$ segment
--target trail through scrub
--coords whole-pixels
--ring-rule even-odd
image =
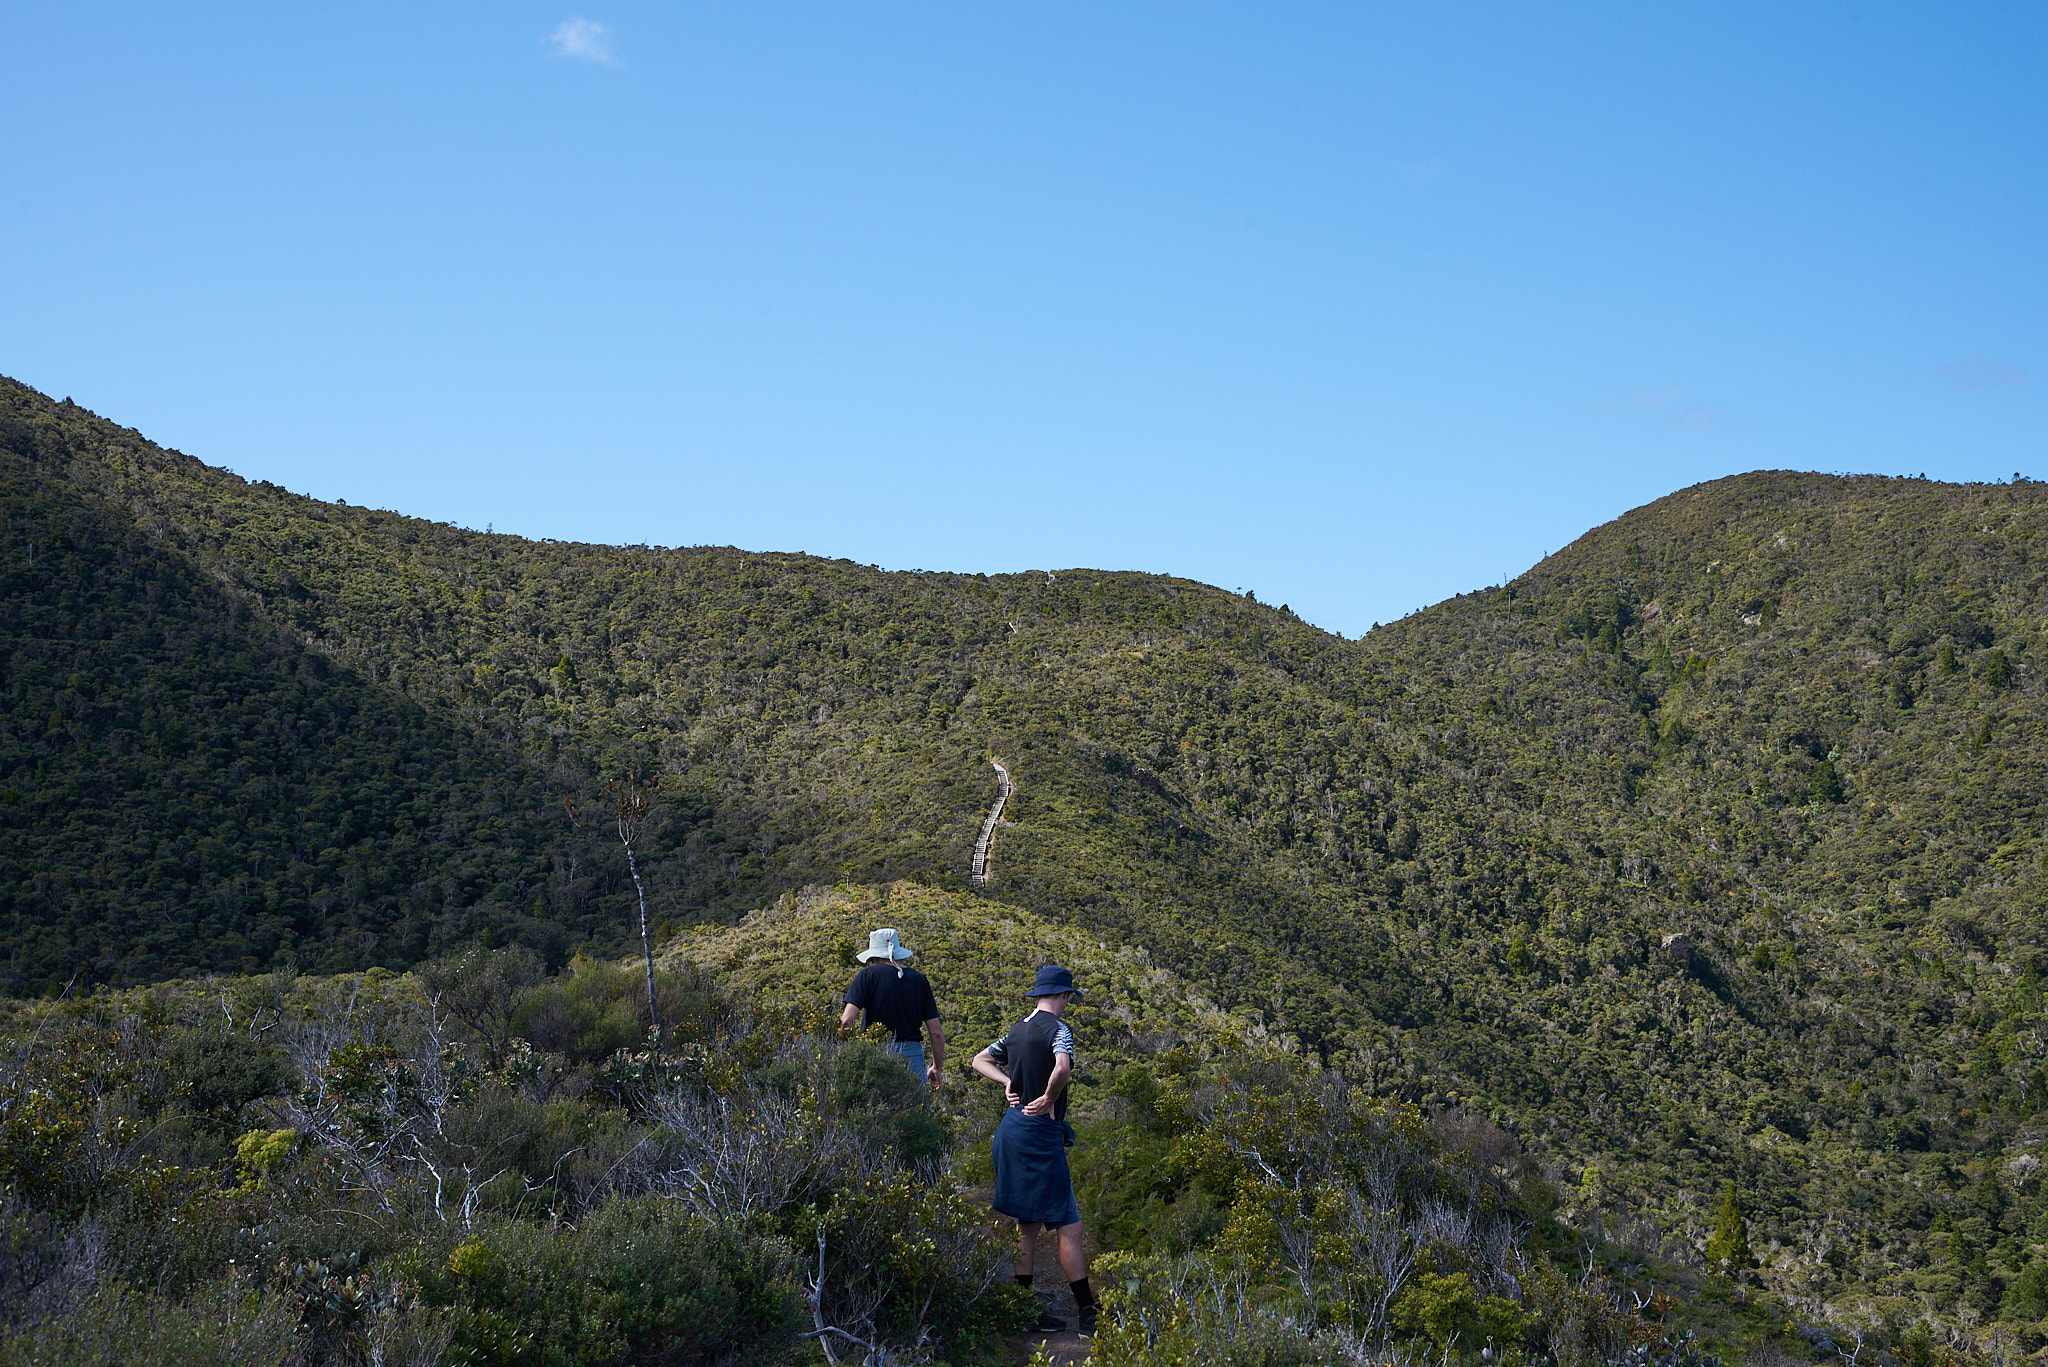
[[[1057,1237],[1050,1232],[1040,1238],[1034,1275],[1034,1286],[1049,1293],[1051,1313],[1065,1322],[1065,1329],[1043,1336],[1033,1335],[1026,1341],[1030,1347],[1042,1343],[1053,1362],[1061,1367],[1087,1361],[1092,1351],[1092,1344],[1078,1332],[1078,1309],[1057,1256]]]
[[[1024,1365],[1042,1345],[1056,1367],[1066,1367],[1089,1360],[1093,1343],[1079,1332],[1078,1308],[1058,1258],[1058,1238],[1048,1230],[1039,1240],[1033,1272],[1034,1288],[1043,1294],[1051,1314],[1063,1320],[1064,1328],[1051,1334],[1031,1333],[1012,1341],[1018,1344],[1017,1362]],[[968,1187],[964,1194],[976,1204],[986,1204],[993,1191],[989,1185]],[[1101,1248],[1090,1235],[1086,1247],[1091,1258],[1100,1254]],[[1014,1226],[1004,1220],[1005,1238],[1014,1238]]]

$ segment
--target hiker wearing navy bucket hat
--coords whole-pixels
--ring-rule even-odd
[[[1008,1105],[991,1142],[996,1178],[991,1205],[996,1212],[1018,1221],[1019,1245],[1016,1273],[1019,1284],[1032,1285],[1039,1234],[1044,1229],[1057,1230],[1059,1263],[1071,1286],[1084,1330],[1093,1327],[1097,1300],[1089,1284],[1083,1246],[1083,1227],[1075,1198],[1066,1151],[1075,1140],[1066,1116],[1075,1055],[1074,1035],[1062,1016],[1082,995],[1069,970],[1056,964],[1042,967],[1028,996],[1035,1009],[1005,1036],[978,1054],[971,1065],[978,1074],[1004,1084]],[[1038,1328],[1048,1330],[1065,1327],[1047,1311]]]

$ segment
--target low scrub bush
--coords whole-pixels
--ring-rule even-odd
[[[284,1367],[297,1353],[292,1307],[284,1296],[253,1291],[244,1285],[219,1283],[181,1303],[142,1295],[117,1286],[84,1298],[65,1313],[0,1336],[0,1367],[136,1367],[140,1364],[177,1364],[181,1367]]]
[[[644,973],[636,967],[580,957],[572,961],[567,972],[520,993],[507,1013],[510,1034],[530,1041],[536,1049],[588,1063],[645,1045],[651,1026]],[[723,1038],[733,1025],[734,1007],[699,970],[686,968],[657,974],[656,993],[671,1048]]]
[[[816,1325],[836,1327],[859,1341],[941,1353],[951,1361],[970,1361],[995,1349],[1002,1335],[1020,1329],[1038,1314],[1037,1299],[1011,1279],[1012,1247],[983,1206],[971,1203],[949,1185],[928,1185],[906,1171],[874,1175],[835,1193],[828,1208],[793,1221],[794,1242],[808,1250],[807,1287]]]
[[[516,1367],[592,1367],[629,1362],[713,1362],[775,1350],[791,1341],[802,1320],[797,1263],[787,1246],[757,1231],[699,1216],[657,1197],[621,1197],[605,1203],[574,1229],[547,1229],[515,1221],[486,1225],[443,1256],[438,1245],[425,1245],[392,1262],[393,1277],[416,1280],[425,1301],[454,1310],[453,1348],[468,1362]]]
[[[982,1174],[994,1091],[932,1093],[872,1034],[844,1039],[830,1017],[719,996],[696,968],[662,979],[666,1048],[643,1048],[643,974],[581,961],[567,977],[540,980],[530,956],[496,950],[422,974],[230,983],[183,999],[170,987],[23,1012],[0,1042],[0,1365],[183,1362],[311,1367],[625,1367],[629,1364],[815,1363],[821,1341],[846,1360],[898,1366],[1007,1363],[1040,1305],[1010,1277],[1014,1230],[967,1194]],[[1556,1203],[1530,1158],[1481,1115],[1422,1109],[1278,1051],[1174,1049],[1143,1064],[1124,1059],[1107,1098],[1082,1080],[1075,1163],[1106,1305],[1095,1355],[1104,1366],[1336,1367],[1487,1359],[1492,1366],[1711,1365],[1589,1261],[1561,1274],[1542,1244]]]

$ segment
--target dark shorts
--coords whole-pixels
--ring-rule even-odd
[[[996,1180],[991,1205],[996,1212],[1022,1222],[1058,1227],[1080,1221],[1066,1151],[1070,1128],[1064,1121],[1025,1115],[1020,1107],[1012,1107],[1005,1113],[996,1130],[992,1144]]]

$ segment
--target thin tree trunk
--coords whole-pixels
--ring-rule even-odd
[[[658,1006],[655,982],[655,970],[643,886],[630,842],[623,842],[628,857],[629,866],[638,896],[640,930],[645,958],[648,996],[654,1035],[654,1050],[659,1053],[663,1040],[663,1029]]]

